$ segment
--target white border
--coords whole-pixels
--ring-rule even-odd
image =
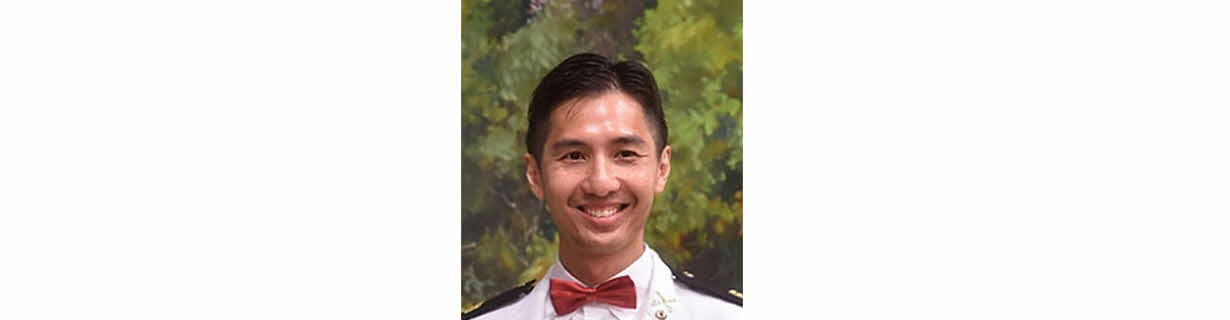
[[[0,215],[0,319],[444,319],[458,316],[459,164],[459,4],[450,2],[360,1],[257,1],[190,2],[92,1],[6,2],[0,6]]]
[[[1230,231],[1230,124],[1230,46],[1226,4],[1214,1],[1140,2],[1098,1],[987,2],[971,1],[857,1],[785,4],[748,1],[745,13],[746,180],[745,319],[1221,319],[1230,317]]]

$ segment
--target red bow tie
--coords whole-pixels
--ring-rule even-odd
[[[557,315],[569,314],[589,302],[595,301],[625,308],[636,308],[636,297],[634,281],[628,276],[622,276],[603,283],[594,288],[588,288],[575,282],[555,279],[550,279],[550,296]]]

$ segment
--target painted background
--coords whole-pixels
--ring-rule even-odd
[[[593,52],[620,60],[643,60],[656,76],[662,95],[673,151],[671,178],[665,191],[659,195],[647,227],[647,242],[672,266],[685,269],[710,282],[742,291],[742,1],[676,1],[462,0],[462,219],[461,260],[462,311],[507,289],[542,276],[553,262],[557,239],[556,230],[542,204],[530,192],[524,180],[523,145],[528,101],[533,89],[550,68],[574,53]]]

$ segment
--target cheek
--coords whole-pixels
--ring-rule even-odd
[[[643,188],[650,187],[653,185],[656,178],[656,173],[654,169],[647,164],[644,164],[625,168],[621,172],[621,177],[623,177],[623,181],[633,192],[638,192]]]
[[[546,178],[545,187],[548,194],[548,198],[563,199],[567,199],[580,183],[582,176],[571,172],[565,169],[556,169],[549,174]]]

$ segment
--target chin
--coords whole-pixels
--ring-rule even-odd
[[[627,247],[631,241],[628,237],[613,235],[595,237],[591,235],[577,240],[580,240],[581,248],[589,252],[597,254],[617,252]]]

